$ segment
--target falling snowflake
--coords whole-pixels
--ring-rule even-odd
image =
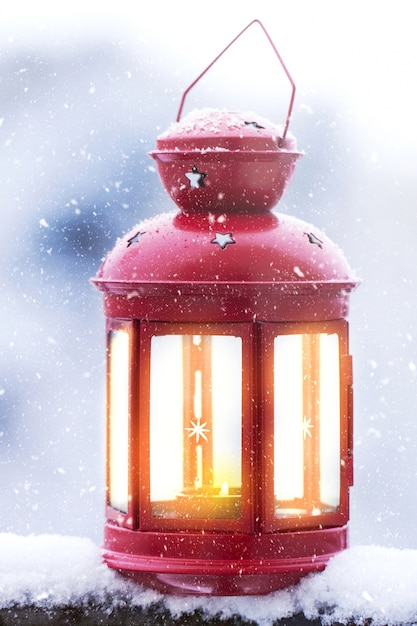
[[[188,438],[195,436],[196,440],[196,443],[198,443],[201,437],[208,442],[207,436],[206,438],[206,433],[210,432],[210,430],[206,428],[207,422],[201,424],[200,419],[202,418],[198,417],[196,421],[190,420],[192,426],[184,429],[189,432]]]

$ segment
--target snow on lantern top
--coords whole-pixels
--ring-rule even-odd
[[[156,149],[149,154],[155,159],[161,180],[166,191],[183,212],[204,212],[221,213],[225,211],[240,212],[260,212],[270,210],[277,204],[293,174],[296,162],[302,154],[296,150],[296,139],[291,134],[284,134],[282,128],[251,112],[241,112],[212,109],[200,109],[192,112],[181,120],[172,124],[169,129],[158,137]]]

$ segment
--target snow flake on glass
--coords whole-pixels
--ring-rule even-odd
[[[207,176],[207,173],[201,172],[198,170],[197,166],[194,165],[191,172],[184,173],[188,179],[190,183],[190,187],[194,189],[201,188],[205,188],[204,180]]]
[[[207,441],[208,441],[206,434],[211,431],[206,428],[207,422],[201,423],[201,418],[197,416],[196,421],[190,419],[191,426],[184,429],[189,432],[188,438],[196,437],[195,438],[196,443],[199,443],[200,437]]]
[[[225,249],[228,244],[235,244],[236,242],[233,238],[231,233],[224,233],[226,234],[218,233],[216,231],[216,237],[210,242],[213,244],[217,244],[219,245],[221,249]]]
[[[321,240],[317,237],[311,232],[309,233],[304,233],[304,235],[306,235],[310,243],[313,244],[317,245],[320,248],[324,247],[323,246],[323,241]]]
[[[138,231],[137,233],[127,240],[127,247],[130,247],[132,244],[137,243],[138,243],[140,239],[145,233],[143,232]]]

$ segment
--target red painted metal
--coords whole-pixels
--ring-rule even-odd
[[[348,546],[348,526],[271,534],[259,534],[175,532],[133,532],[108,521],[105,528],[105,546],[104,557],[109,566],[119,570],[136,581],[168,593],[208,595],[261,595],[295,584],[308,573],[322,571],[330,558]]]
[[[302,155],[296,150],[294,137],[283,138],[282,128],[250,112],[229,112],[213,110],[191,113],[179,123],[174,124],[157,139],[157,149],[150,154],[155,159],[161,180],[167,192],[182,210],[206,213],[212,211],[242,212],[267,211],[275,206],[281,197],[294,171],[296,162]],[[197,189],[188,181],[191,176],[196,176]]]
[[[340,249],[315,227],[298,219],[271,212],[284,191],[300,155],[287,131],[292,99],[284,132],[267,120],[236,112],[207,111],[180,120],[184,98],[196,81],[185,91],[176,123],[158,139],[156,149],[152,154],[165,188],[180,210],[145,220],[121,238],[103,262],[93,283],[103,292],[108,331],[126,329],[130,344],[129,421],[129,510],[120,512],[108,504],[103,555],[108,565],[141,582],[167,592],[224,595],[265,593],[295,583],[305,574],[323,569],[329,558],[346,547],[349,512],[349,490],[353,475],[352,438],[352,377],[347,328],[349,295],[358,283]],[[151,337],[168,334],[230,334],[242,339],[242,515],[235,519],[209,519],[152,517],[150,498],[150,375]],[[335,333],[339,338],[340,360],[340,497],[338,507],[332,512],[277,518],[274,513],[271,441],[274,437],[270,393],[273,386],[271,355],[274,337],[278,334]]]
[[[94,282],[105,294],[105,311],[107,316],[124,318],[195,321],[238,321],[255,319],[277,321],[308,321],[345,318],[348,308],[348,295],[356,282],[342,253],[324,234],[307,223],[292,217],[270,213],[222,213],[209,215],[199,214],[164,214],[141,223],[118,241],[103,263]],[[223,250],[214,242],[217,232],[224,234],[231,233],[235,244],[227,245]],[[128,245],[129,240],[138,232],[143,233],[138,243]],[[310,232],[322,242],[321,247],[308,241]]]

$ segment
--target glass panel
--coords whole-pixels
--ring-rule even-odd
[[[152,515],[156,517],[211,518],[239,518],[241,508],[242,442],[242,341],[240,337],[220,335],[165,335],[151,337],[150,433],[150,483]]]
[[[129,336],[127,332],[122,330],[114,330],[109,333],[109,461],[109,504],[123,512],[128,512],[128,447],[129,387]]]
[[[277,336],[274,340],[274,493],[276,517],[287,517],[305,515],[318,515],[336,510],[340,500],[340,379],[338,334],[300,334]]]
[[[284,335],[275,338],[274,347],[274,472],[275,497],[277,501],[291,501],[302,498],[304,487],[302,426],[303,422],[303,374],[302,351],[302,335]]]

